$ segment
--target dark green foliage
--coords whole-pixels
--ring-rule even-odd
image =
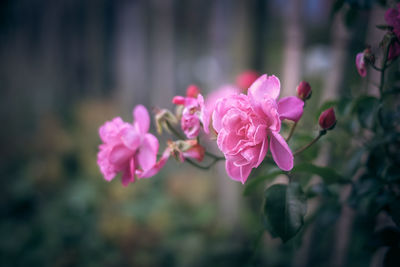
[[[272,235],[272,236],[281,238],[284,243],[297,234],[300,230],[304,223],[304,217],[307,211],[306,198],[298,183],[291,183],[288,185],[280,184],[276,184],[270,187],[265,191],[264,218],[265,227]]]

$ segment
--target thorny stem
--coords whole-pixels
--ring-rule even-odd
[[[206,155],[215,159],[216,160],[224,160],[225,158],[226,157],[221,157],[214,154],[210,152],[206,151],[205,150],[205,155]]]
[[[301,153],[307,149],[319,140],[322,136],[326,134],[327,130],[323,129],[324,130],[320,130],[319,135],[313,139],[310,143],[306,145],[294,152],[293,156],[295,156]]]
[[[385,71],[387,67],[387,65],[386,64],[389,52],[389,48],[391,44],[391,42],[389,42],[389,43],[384,49],[384,57],[382,61],[381,73],[380,80],[380,84],[379,89],[381,97],[383,95],[384,85]]]
[[[209,169],[219,161],[220,159],[215,158],[209,165],[205,166],[200,165],[192,160],[187,158],[184,160],[187,161],[187,162],[195,167],[199,168],[200,169],[207,170]]]
[[[371,63],[370,66],[377,71],[381,72],[382,70],[382,69],[376,66],[374,66],[376,65]]]
[[[290,130],[289,134],[286,139],[286,142],[288,142],[291,138],[293,134],[298,123],[297,120],[296,123],[295,121],[293,125],[292,123],[292,126]]]
[[[225,160],[225,157],[221,157],[207,151],[205,151],[205,154],[210,157],[214,159],[213,160],[209,165],[205,166],[203,166],[190,159],[186,158],[185,161],[186,161],[190,164],[200,169],[207,170],[217,163],[217,162],[221,160]],[[178,132],[170,123],[169,121],[166,121],[166,123],[171,132],[178,138],[182,140],[186,139],[183,135]]]
[[[384,95],[385,75],[386,68],[390,66],[390,64],[387,64],[388,57],[390,49],[390,47],[392,43],[392,41],[391,40],[385,48],[384,46],[384,57],[383,57],[381,70],[379,90],[380,94],[380,96],[379,100],[380,104],[378,110],[378,121],[381,127],[384,129],[384,127],[382,115],[382,103]]]
[[[169,129],[174,135],[180,139],[184,140],[185,138],[185,136],[184,138],[182,134],[181,136],[181,133],[174,128],[168,120],[166,120],[166,123]]]

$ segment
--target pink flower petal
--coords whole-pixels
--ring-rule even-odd
[[[116,146],[110,151],[109,158],[110,163],[114,164],[115,166],[116,171],[120,171],[124,169],[127,166],[129,158],[133,156],[133,151],[129,149],[123,145],[120,145]]]
[[[133,112],[134,122],[135,127],[138,132],[143,134],[148,132],[150,125],[150,119],[149,114],[146,108],[142,105],[137,105],[139,106],[136,106]]]
[[[200,109],[200,120],[203,126],[204,132],[207,134],[209,134],[209,127],[210,119],[210,115],[204,103],[204,99],[202,95],[200,94],[198,94],[197,99]]]
[[[151,169],[144,171],[140,170],[136,170],[136,174],[138,178],[148,178],[155,175],[156,174],[161,170],[168,160],[168,159],[170,155],[170,150],[168,149],[166,149],[163,153],[162,157],[160,159]]]
[[[122,128],[129,127],[129,124],[122,121],[123,120],[119,117],[115,117],[112,121],[108,121],[103,125],[99,128],[99,133],[101,140],[105,143],[114,142]]]
[[[184,105],[185,101],[185,97],[181,96],[175,96],[174,98],[173,96],[172,102],[173,104],[178,105]]]
[[[111,147],[106,144],[101,144],[99,147],[99,151],[97,157],[97,162],[100,168],[100,170],[103,175],[105,179],[105,180],[110,181],[116,176],[116,172],[113,165],[109,162],[109,156],[111,149]]]
[[[277,132],[272,131],[270,137],[270,147],[273,159],[280,169],[287,171],[291,170],[293,167],[293,156],[291,151],[283,137]]]
[[[400,44],[397,42],[393,42],[395,43],[392,43],[389,49],[388,60],[392,60],[396,58],[400,55]]]
[[[122,177],[122,182],[123,186],[127,186],[130,184],[128,183],[132,183],[136,180],[134,178],[135,172],[135,167],[134,160],[135,159],[131,158],[130,163],[126,170],[123,172]]]
[[[257,167],[261,164],[265,157],[267,153],[268,149],[268,140],[266,137],[263,141],[263,143],[261,145],[261,149],[259,153],[259,157],[257,162],[255,166],[253,167]]]
[[[386,22],[390,25],[392,26],[396,25],[398,18],[397,18],[399,14],[398,10],[391,8],[389,8],[385,13],[384,17]]]
[[[144,171],[151,169],[155,164],[157,159],[157,155],[158,147],[159,146],[158,141],[153,135],[149,134],[147,134],[144,139],[141,145],[137,154],[137,158],[138,162],[137,162]]]
[[[303,111],[304,101],[296,97],[290,96],[292,97],[285,97],[280,99],[278,103],[278,111],[281,120],[286,119],[288,119],[294,121],[298,121],[301,117],[303,113]]]
[[[249,165],[241,166],[240,167],[236,166],[235,165],[234,163],[228,160],[226,160],[226,165],[225,165],[227,173],[233,180],[239,181],[243,184],[245,183],[252,169],[253,168]]]
[[[225,85],[220,87],[216,90],[207,95],[206,100],[205,98],[205,103],[207,110],[211,112],[213,111],[218,100],[227,97],[231,95],[240,93],[240,89],[231,85]]]
[[[201,145],[197,144],[195,145],[187,150],[188,151],[182,152],[181,156],[183,157],[182,163],[184,160],[184,158],[193,158],[200,162],[204,159],[205,151],[205,150]]]
[[[359,73],[361,77],[365,77],[367,73],[367,72],[364,59],[364,54],[363,52],[356,54],[356,65],[358,72]]]
[[[133,127],[129,127],[124,129],[121,134],[121,139],[124,145],[128,147],[128,148],[132,150],[136,150],[140,145],[142,137],[141,136]]]
[[[275,76],[273,75],[268,77],[265,73],[264,75],[260,76],[250,87],[248,91],[248,94],[250,98],[251,98],[253,102],[259,102],[263,100],[265,98],[271,98],[276,100],[278,97],[280,93],[280,83],[279,79]]]

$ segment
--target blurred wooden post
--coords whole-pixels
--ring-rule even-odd
[[[218,66],[220,66],[222,77],[226,79],[230,76],[230,68],[232,63],[229,59],[230,57],[229,50],[231,47],[231,41],[227,38],[232,34],[229,34],[232,27],[232,12],[231,12],[232,3],[225,0],[218,0],[213,2],[212,16],[210,26],[210,30],[212,35],[211,42],[211,53],[213,58],[216,59]],[[225,226],[233,227],[237,225],[239,216],[240,204],[239,198],[240,196],[240,184],[233,181],[227,176],[224,163],[220,163],[217,167],[218,174],[217,183],[218,210],[221,221]],[[214,81],[214,83],[219,83],[222,81]]]
[[[340,93],[340,89],[344,81],[344,71],[346,68],[350,35],[346,27],[343,22],[343,18],[340,13],[335,16],[331,31],[331,38],[332,42],[331,46],[332,56],[332,64],[324,82],[324,86],[320,101],[322,103],[328,100],[338,99]],[[345,204],[341,215],[337,224],[337,231],[335,243],[333,244],[332,257],[330,261],[332,266],[345,266],[346,254],[349,240],[348,238],[352,220],[352,210],[347,206]],[[302,247],[298,252],[295,258],[296,260],[293,265],[297,267],[304,267],[309,265],[310,259],[309,257],[312,252],[312,246],[316,239],[314,232],[314,225],[312,224],[303,236],[303,243]],[[319,152],[319,156],[315,163],[321,166],[326,166],[329,162],[329,157],[331,148],[328,143],[324,143],[324,145]],[[349,192],[347,188],[341,193],[341,199],[345,199]],[[312,179],[318,179],[318,177],[313,177]]]
[[[151,66],[147,78],[147,83],[151,83],[151,88],[147,88],[147,93],[150,93],[151,97],[150,102],[151,106],[172,108],[171,99],[175,94],[176,90],[175,86],[174,45],[173,9],[173,0],[150,0],[151,15],[152,14],[150,23],[151,27],[150,36],[151,44],[150,42],[151,52],[149,55],[151,62]]]
[[[285,36],[283,55],[284,60],[282,74],[282,83],[281,96],[285,96],[294,95],[296,87],[300,81],[302,75],[301,71],[302,59],[302,54],[304,38],[304,30],[302,16],[303,0],[290,0],[287,4],[287,8],[284,21],[286,22],[284,30]]]
[[[332,59],[333,66],[327,77],[322,97],[322,102],[338,98],[340,90],[344,80],[344,73],[348,56],[348,47],[350,38],[350,34],[344,23],[344,19],[341,15],[343,14],[338,12],[335,17],[332,28],[332,44],[333,48]],[[343,204],[341,214],[336,226],[336,239],[332,250],[331,259],[331,266],[346,266],[348,246],[351,239],[351,229],[354,216],[354,212],[344,201],[350,193],[351,187],[342,188],[340,199]],[[325,165],[329,162],[329,158],[331,147],[325,144],[322,151],[320,153],[318,164]]]
[[[105,45],[104,41],[104,31],[105,17],[102,11],[103,11],[105,7],[104,0],[100,0],[95,3],[91,2],[84,3],[87,14],[87,22],[85,26],[84,40],[86,59],[86,68],[87,74],[85,80],[85,89],[91,96],[99,96],[104,83],[102,77],[104,74],[105,64],[104,55],[104,49]]]
[[[124,113],[130,113],[134,105],[139,103],[148,104],[147,71],[147,45],[145,15],[145,7],[142,1],[121,1],[116,4],[115,49],[115,63],[116,95],[117,101],[121,106]]]

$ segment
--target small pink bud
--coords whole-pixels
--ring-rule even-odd
[[[204,147],[203,147],[199,144],[198,144],[197,140],[193,139],[194,140],[189,140],[167,141],[168,148],[171,152],[175,159],[181,162],[184,162],[186,158],[191,158],[195,159],[200,162],[204,159],[205,151]]]
[[[299,85],[298,85],[296,90],[297,92],[297,96],[304,101],[310,98],[312,93],[311,87],[309,83],[305,81],[301,81]]]
[[[189,85],[186,92],[186,96],[188,97],[197,98],[198,94],[200,93],[200,89],[195,85]]]
[[[199,162],[203,161],[205,153],[205,149],[200,144],[196,144],[194,145],[186,151],[185,151],[182,153],[184,158],[193,158],[197,160]]]
[[[175,96],[174,98],[173,96],[172,102],[173,104],[178,105],[184,105],[185,103],[185,97],[179,96]]]
[[[361,77],[365,77],[367,73],[366,63],[365,61],[364,52],[361,52],[356,55],[356,66],[357,70]]]
[[[236,79],[236,83],[239,88],[243,90],[247,90],[260,75],[255,71],[251,70],[247,70],[238,75]]]
[[[365,60],[369,63],[374,64],[375,62],[375,57],[370,47],[367,47],[364,51],[364,60]]]
[[[322,112],[319,118],[319,124],[321,128],[325,130],[329,130],[333,129],[336,123],[336,119],[334,109],[332,108],[330,108]]]

